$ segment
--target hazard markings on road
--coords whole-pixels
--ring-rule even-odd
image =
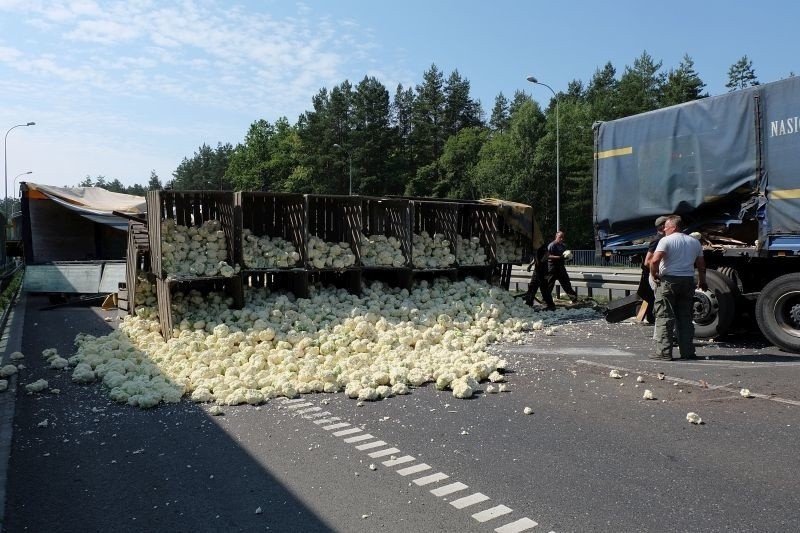
[[[368,457],[376,459],[389,457],[381,463],[388,468],[398,467],[395,472],[401,476],[409,477],[415,485],[427,488],[431,494],[439,498],[452,496],[456,498],[449,501],[450,505],[459,510],[476,511],[476,506],[485,507],[492,498],[479,492],[468,494],[468,485],[450,480],[449,476],[442,472],[431,473],[432,467],[409,455],[401,455],[401,451],[372,435],[336,417],[303,399],[290,399],[283,402],[285,407],[321,426],[323,430],[331,431],[334,436],[342,438],[345,443],[354,445],[357,450],[367,452]],[[503,504],[491,506],[470,515],[478,522],[493,526],[501,523],[503,517],[514,511]],[[496,533],[518,533],[530,530],[536,527],[539,523],[527,517],[523,517],[494,528]]]

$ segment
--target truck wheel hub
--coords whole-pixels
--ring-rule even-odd
[[[694,322],[702,325],[706,325],[714,321],[718,315],[719,305],[715,295],[710,291],[703,291],[697,290],[694,295],[693,316]]]

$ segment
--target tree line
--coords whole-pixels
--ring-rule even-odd
[[[595,71],[588,82],[575,79],[543,108],[525,90],[510,96],[498,94],[488,117],[470,93],[470,83],[456,70],[447,75],[434,64],[423,74],[422,81],[413,87],[397,86],[392,96],[381,82],[368,75],[355,85],[346,80],[331,89],[322,88],[311,100],[311,109],[303,113],[293,125],[285,116],[272,123],[260,118],[251,124],[242,143],[235,145],[220,143],[214,148],[204,143],[193,156],[183,159],[165,186],[178,190],[252,190],[328,194],[395,195],[468,199],[496,197],[533,205],[546,234],[555,232],[556,148],[556,99],[558,106],[558,128],[561,201],[561,223],[573,248],[593,247],[592,194],[593,122],[610,120],[706,97],[705,86],[688,53],[676,68],[667,69],[645,51],[620,73],[610,62]],[[751,60],[745,55],[729,68],[727,89],[734,90],[759,84]],[[102,176],[93,182],[88,176],[81,185],[94,185],[137,195],[162,185],[154,171],[147,186],[124,187],[117,179],[109,183]]]

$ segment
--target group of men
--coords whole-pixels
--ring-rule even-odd
[[[571,285],[565,265],[566,260],[565,255],[567,248],[564,241],[565,235],[563,231],[557,231],[554,240],[545,246],[541,246],[534,254],[533,258],[527,268],[529,272],[533,270],[525,298],[526,303],[532,306],[535,299],[536,292],[540,291],[547,310],[551,311],[555,309],[552,293],[557,281],[573,303],[577,301],[577,294]]]
[[[647,280],[647,291],[640,286],[639,294],[652,311],[655,324],[654,338],[657,343],[657,350],[649,358],[661,361],[672,361],[673,346],[678,346],[681,359],[686,360],[696,359],[694,343],[693,306],[695,287],[707,292],[706,269],[702,246],[697,238],[683,233],[683,221],[679,215],[659,216],[655,222],[657,234],[650,244],[643,266],[643,279]],[[541,290],[542,296],[548,310],[556,309],[551,294],[557,280],[573,302],[577,301],[577,295],[570,283],[565,264],[564,231],[557,231],[554,241],[538,249],[527,269],[533,272],[526,296],[526,303],[532,306],[537,290]],[[695,269],[697,273],[697,283],[695,283]]]

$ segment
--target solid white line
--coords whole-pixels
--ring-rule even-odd
[[[481,493],[477,492],[477,493],[457,499],[449,503],[455,508],[460,509],[491,499],[489,497]]]
[[[414,483],[419,486],[423,486],[428,484],[437,482],[448,478],[449,476],[441,472],[437,473],[426,476],[413,480]]]
[[[314,405],[315,404],[308,402],[304,402],[306,403],[302,403],[292,404],[287,406],[288,409],[296,409],[304,407],[309,407]]]
[[[576,363],[592,366],[618,370],[631,373],[636,372],[640,374],[655,377],[656,375],[650,372],[632,370],[617,366],[603,364],[585,360],[577,360]],[[752,397],[793,405],[800,406],[800,401],[792,400],[770,395],[755,393],[751,393]],[[664,380],[672,382],[696,386],[702,388],[703,384],[698,381],[672,376],[665,376]],[[726,385],[718,386],[709,385],[707,390],[722,390],[733,393],[739,394],[741,389],[730,387]]]
[[[312,421],[316,424],[326,424],[340,420],[340,417],[330,417],[328,418],[316,420]]]
[[[347,435],[350,435],[354,433],[358,433],[362,431],[361,429],[356,427],[351,428],[339,431],[333,433],[333,435],[339,437]]]
[[[451,484],[440,487],[429,491],[434,495],[440,497],[448,495],[452,493],[466,489],[468,486],[460,482],[456,482]]]
[[[497,528],[494,531],[498,533],[519,533],[535,527],[539,524],[527,517],[524,517],[520,519]]]
[[[352,443],[374,438],[375,437],[370,434],[364,434],[356,436],[345,439],[344,440],[345,443]]]
[[[377,458],[401,452],[396,448],[392,447],[382,450],[381,450],[367,454],[372,458]]]
[[[318,418],[318,417],[331,415],[332,413],[327,411],[323,411],[321,412],[308,415],[304,415],[304,418],[310,419],[314,418]]]
[[[415,460],[415,458],[409,455],[406,455],[398,458],[385,461],[382,464],[385,466],[389,467],[410,462]]]
[[[486,522],[499,516],[502,516],[512,512],[512,509],[504,505],[499,505],[489,509],[473,514],[472,517],[476,520],[481,523]]]
[[[312,407],[303,409],[296,411],[297,414],[304,414],[317,411],[321,411],[323,409],[319,407],[314,406],[316,407]]]
[[[373,442],[356,446],[356,449],[361,451],[374,448],[376,447],[385,446],[387,443],[381,440],[378,440]]]
[[[350,424],[346,422],[339,422],[341,423],[337,423],[321,427],[325,430],[331,430],[338,429],[350,426]]]
[[[402,476],[406,476],[412,474],[431,469],[431,467],[424,463],[420,463],[415,465],[405,468],[398,470],[397,469],[397,473]]]

